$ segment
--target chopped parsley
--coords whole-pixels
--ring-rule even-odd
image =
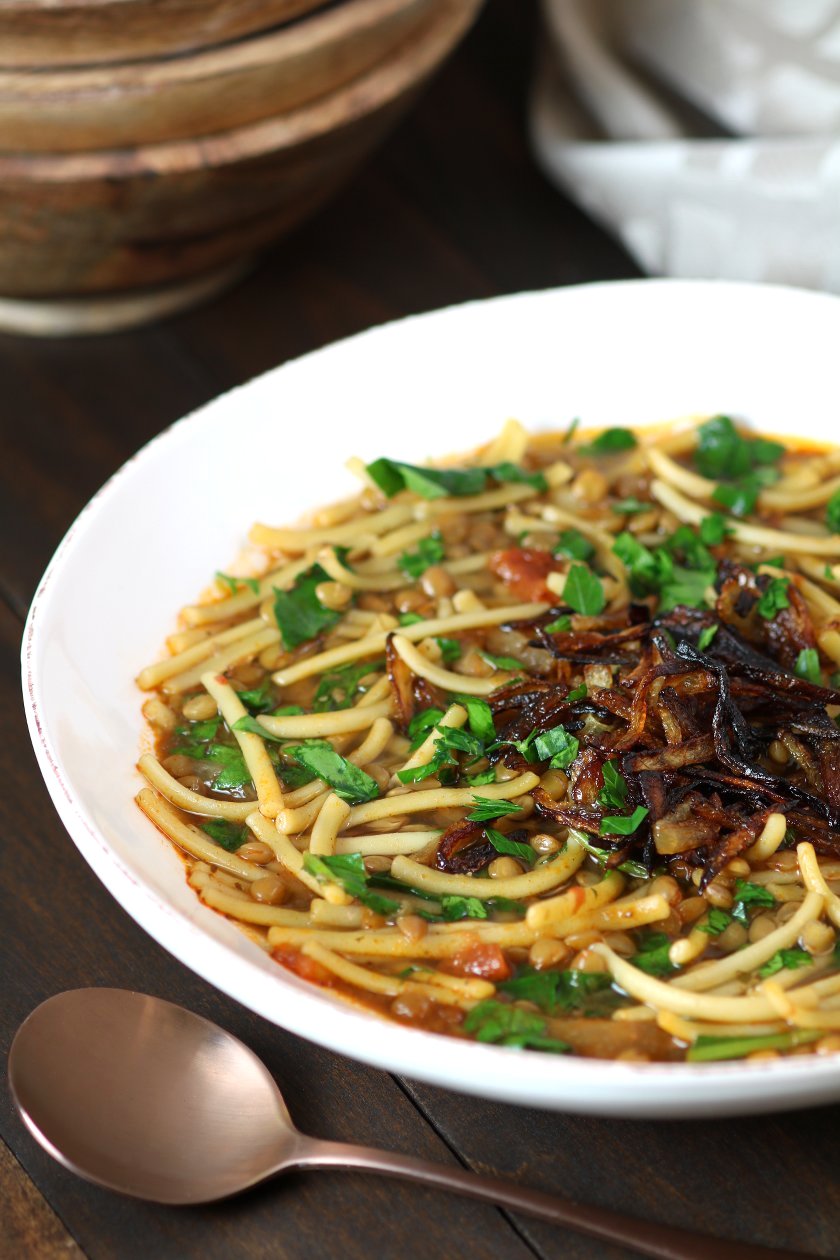
[[[785,577],[778,577],[771,580],[763,591],[756,606],[758,614],[766,620],[773,620],[778,612],[790,606],[788,591],[790,580]]]
[[[485,755],[483,741],[467,731],[457,728],[435,725],[438,734],[434,742],[433,756],[428,763],[398,771],[397,778],[403,783],[414,783],[433,776],[438,777],[442,771],[459,768],[456,753],[466,753],[471,763]]]
[[[509,462],[493,466],[462,469],[420,467],[381,457],[368,465],[366,472],[389,499],[405,488],[427,500],[446,496],[461,497],[478,494],[485,490],[489,477],[498,482],[520,482],[530,485],[537,491],[544,491],[549,487],[543,473],[529,471]]]
[[[435,728],[445,715],[442,709],[431,707],[413,714],[408,726],[408,735],[412,752],[423,743],[431,730]]]
[[[740,1058],[762,1050],[784,1050],[815,1041],[825,1035],[823,1031],[798,1029],[793,1031],[747,1037],[717,1037],[705,1035],[700,1035],[686,1052],[686,1060],[690,1062],[704,1062]]]
[[[535,852],[529,844],[513,840],[493,828],[485,827],[485,834],[489,842],[498,853],[515,857],[529,866],[534,862]]]
[[[584,1013],[600,1014],[606,1006],[614,1007],[619,999],[612,987],[611,977],[603,973],[589,973],[578,970],[559,971],[546,969],[538,970],[528,966],[518,968],[515,978],[498,984],[499,990],[518,1000],[531,1001],[547,1014],[566,1013],[581,1009]]]
[[[235,731],[254,734],[265,740],[276,742],[284,742],[289,736],[279,736],[272,733],[264,726],[253,715],[246,715],[237,720],[234,724],[233,729]]]
[[[453,698],[455,702],[463,706],[467,710],[469,728],[473,735],[486,742],[494,741],[496,734],[492,712],[488,703],[481,698],[457,693]]]
[[[522,811],[522,806],[512,801],[501,799],[491,799],[475,794],[473,798],[475,804],[473,809],[466,816],[468,820],[479,822],[490,821]]]
[[[602,818],[600,824],[600,835],[629,835],[635,832],[643,820],[647,817],[649,810],[643,806],[637,806],[630,816],[607,816]]]
[[[436,642],[441,652],[441,660],[445,666],[452,664],[460,658],[462,651],[462,645],[460,641],[456,639],[445,637],[437,637],[434,641]]]
[[[584,561],[590,559],[595,553],[594,544],[580,531],[576,529],[569,529],[562,532],[552,551],[555,556],[563,556],[573,560]]]
[[[588,688],[586,684],[582,684],[570,691],[566,697],[566,701],[572,703],[576,702],[587,697],[588,693]]]
[[[840,489],[838,489],[830,497],[826,505],[826,523],[829,530],[834,534],[840,534]]]
[[[712,936],[719,936],[733,921],[732,916],[722,909],[718,907],[712,907],[707,914],[705,922],[698,925],[698,930]]]
[[[714,512],[701,519],[699,526],[699,536],[702,543],[707,546],[713,546],[722,544],[728,536],[734,532],[732,527],[728,523],[726,519],[721,513]]]
[[[328,671],[322,674],[313,702],[313,712],[322,712],[348,708],[365,689],[361,685],[363,679],[383,668],[384,660],[380,660],[357,663],[352,662]]]
[[[335,855],[317,855],[307,852],[303,856],[304,868],[322,882],[329,882],[338,884],[351,896],[376,913],[389,918],[400,910],[400,903],[377,892],[373,891],[368,887],[369,879],[365,871],[363,857],[359,854]]]
[[[260,587],[260,583],[258,579],[249,577],[237,577],[226,574],[220,571],[216,571],[214,576],[217,581],[226,586],[232,595],[244,588],[249,589],[254,595],[259,594]]]
[[[795,674],[818,686],[822,684],[822,674],[817,649],[807,648],[799,652],[795,665]]]
[[[538,1015],[523,1010],[517,1006],[490,999],[477,1003],[468,1013],[463,1024],[463,1030],[481,1042],[497,1044],[510,1047],[537,1049],[557,1053],[567,1053],[571,1047],[566,1043],[548,1035],[546,1020]]]
[[[763,978],[769,978],[784,969],[795,969],[813,964],[813,959],[810,953],[798,947],[778,950],[758,971],[758,975]]]
[[[621,809],[625,807],[626,803],[628,788],[627,782],[618,768],[618,764],[614,759],[604,763],[602,770],[603,784],[597,796],[598,803],[609,808]]]
[[[629,496],[610,505],[612,511],[618,514],[629,515],[634,515],[649,511],[653,505],[649,502],[641,501],[633,496]]]
[[[669,953],[672,942],[670,938],[664,933],[653,932],[648,934],[643,940],[636,955],[632,959],[633,965],[646,973],[656,977],[661,977],[669,975],[678,969],[671,962]]]
[[[316,588],[323,582],[329,580],[329,576],[320,564],[315,564],[300,575],[289,590],[275,589],[274,613],[285,649],[290,650],[330,629],[339,621],[342,614],[321,604],[316,594]]]
[[[717,562],[701,539],[689,526],[680,526],[664,546],[651,550],[626,531],[617,536],[613,545],[613,551],[627,568],[632,592],[638,597],[658,592],[660,612],[666,612],[680,604],[696,607],[706,604],[705,592],[715,579]]]
[[[731,913],[733,918],[744,925],[748,925],[750,921],[749,908],[769,908],[775,905],[776,901],[772,893],[765,886],[738,879],[735,884],[733,903]]]
[[[550,768],[561,769],[567,769],[577,757],[579,750],[579,740],[560,725],[544,733],[536,736],[533,742],[534,751],[540,760],[549,760]]]
[[[249,837],[249,831],[247,827],[222,819],[214,819],[202,824],[201,829],[218,845],[228,852],[235,852]]]
[[[523,667],[521,662],[512,656],[502,655],[495,655],[483,649],[479,649],[479,653],[486,662],[498,669],[509,670],[521,670]]]
[[[430,910],[417,910],[419,917],[431,922],[447,922],[465,919],[488,919],[488,906],[480,899],[475,897],[450,894],[439,897],[440,909],[438,913]]]
[[[220,744],[211,744],[206,750],[204,754],[205,759],[218,763],[222,768],[219,774],[214,777],[213,784],[214,790],[231,790],[240,788],[252,782],[251,775],[245,763],[243,755],[238,746],[234,747]]]
[[[758,468],[777,463],[784,453],[784,445],[763,438],[745,436],[738,431],[730,417],[723,415],[716,415],[698,427],[698,443],[694,456],[695,465],[702,475],[713,480],[726,479],[735,479],[746,476]]]
[[[253,713],[264,713],[271,709],[272,703],[270,692],[270,684],[267,679],[259,688],[241,691],[237,693],[239,700]]]
[[[440,533],[436,531],[428,537],[420,540],[415,551],[403,551],[398,560],[399,567],[406,576],[412,579],[418,579],[429,567],[439,564],[445,557],[445,547]]]
[[[705,626],[698,637],[698,650],[703,651],[709,647],[718,632],[719,627],[716,623],[715,625]]]
[[[606,598],[602,583],[586,564],[574,563],[569,570],[563,588],[563,602],[581,615],[596,616],[602,612],[606,604]]]
[[[379,795],[379,787],[373,778],[343,757],[326,740],[310,739],[299,744],[288,746],[284,754],[291,757],[311,773],[312,777],[324,780],[341,799],[352,805],[373,800]]]
[[[581,454],[597,457],[614,454],[633,449],[637,446],[637,439],[631,430],[625,428],[613,427],[603,431],[591,442],[579,448]]]
[[[563,614],[542,628],[548,633],[564,633],[569,631],[571,627],[571,617],[567,614]]]

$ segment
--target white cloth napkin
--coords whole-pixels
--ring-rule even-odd
[[[542,0],[546,32],[531,104],[531,139],[542,168],[593,216],[618,235],[645,270],[658,274],[783,282],[840,292],[840,0]]]

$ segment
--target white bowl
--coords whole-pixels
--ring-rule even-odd
[[[497,1048],[412,1030],[347,1005],[279,967],[226,920],[201,904],[185,882],[181,860],[134,804],[142,721],[133,676],[158,653],[177,613],[235,556],[253,520],[292,523],[302,511],[353,490],[342,462],[352,454],[418,459],[473,447],[513,414],[534,429],[564,426],[576,415],[590,425],[644,424],[689,413],[725,411],[746,417],[767,431],[830,439],[838,434],[836,358],[840,335],[840,299],[792,290],[722,283],[665,281],[604,284],[496,299],[400,321],[306,356],[218,399],[153,440],[106,484],[71,527],[44,575],[30,610],[24,639],[23,676],[28,723],[40,766],[55,806],[78,848],[121,905],[163,946],[211,983],[276,1024],[371,1064],[485,1097],[570,1111],[644,1117],[731,1114],[827,1102],[840,1097],[840,1055],[701,1065],[605,1062]]]

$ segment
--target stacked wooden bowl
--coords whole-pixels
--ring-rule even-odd
[[[482,0],[347,0],[324,7],[324,0],[0,0],[0,325],[35,332],[91,331],[117,327],[178,308],[219,286],[271,241],[324,201],[394,124],[415,94],[468,28]]]

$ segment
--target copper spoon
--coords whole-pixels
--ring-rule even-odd
[[[225,1198],[289,1170],[317,1168],[366,1170],[418,1181],[518,1211],[666,1260],[804,1260],[803,1254],[742,1243],[724,1242],[660,1224],[648,1223],[606,1209],[585,1207],[505,1181],[370,1148],[313,1139],[297,1132],[273,1078],[259,1059],[241,1042],[206,1019],[162,999],[118,989],[89,988],[62,993],[41,1004],[19,1028],[10,1052],[9,1077],[13,1096],[27,1126],[45,1149],[68,1169],[111,1190],[164,1204],[199,1204]]]

